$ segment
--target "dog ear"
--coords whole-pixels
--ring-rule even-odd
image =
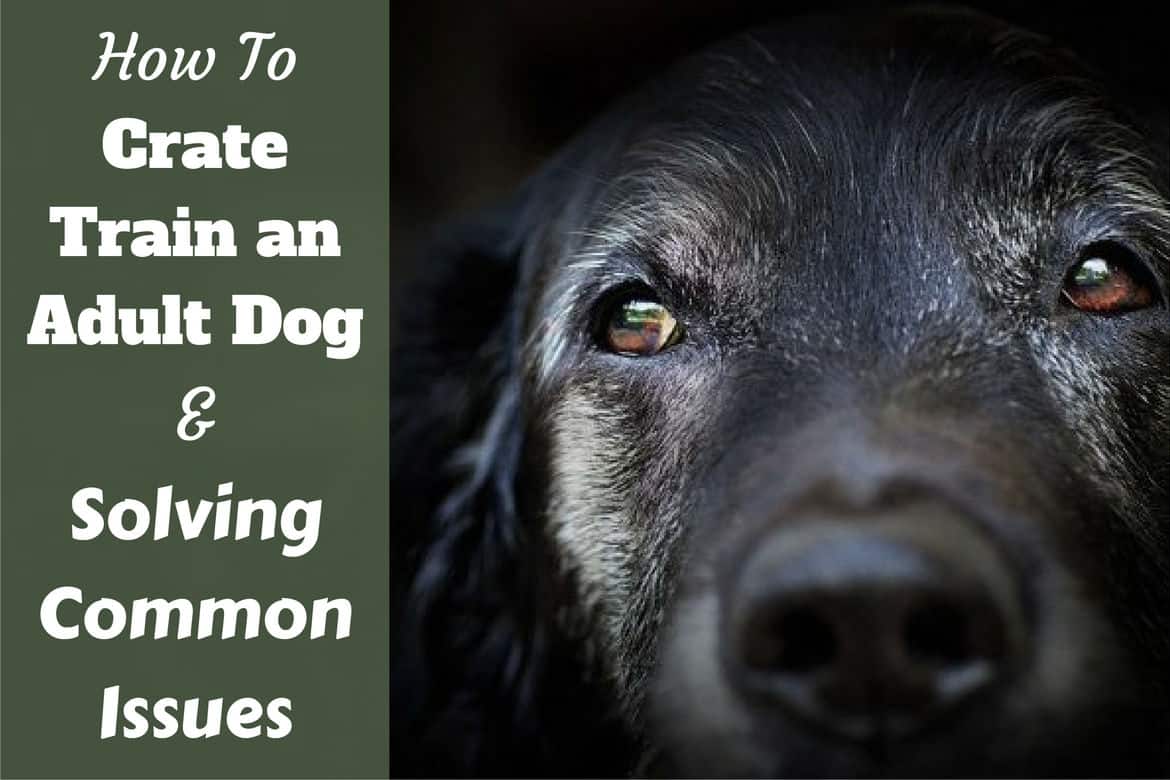
[[[538,267],[536,260],[547,248],[541,226],[555,222],[551,215],[573,208],[561,172],[584,167],[572,159],[547,166],[509,202],[462,226],[444,231],[421,259],[422,276],[395,303],[391,376],[391,748],[396,775],[551,775],[571,766],[584,775],[608,775],[631,755],[632,745],[608,698],[594,684],[598,671],[584,668],[579,638],[566,636],[555,624],[556,604],[571,597],[556,571],[555,558],[538,526],[528,526],[518,505],[527,415],[522,391],[521,346],[530,275]],[[538,189],[554,198],[532,197]]]
[[[391,488],[400,488],[393,531],[408,546],[422,540],[411,538],[431,522],[423,517],[470,475],[466,467],[473,448],[488,444],[486,422],[492,418],[513,367],[518,323],[514,304],[523,242],[519,221],[523,204],[515,203],[456,226],[443,227],[428,244],[415,264],[417,276],[401,288],[392,302],[391,363]]]
[[[399,303],[392,363],[391,422],[391,543],[396,586],[392,595],[392,738],[396,772],[476,774],[497,761],[492,758],[516,739],[516,723],[540,669],[538,650],[540,631],[528,607],[534,590],[515,494],[522,439],[518,359],[520,319],[517,290],[523,241],[521,200],[462,227],[446,230],[422,258],[422,276]]]

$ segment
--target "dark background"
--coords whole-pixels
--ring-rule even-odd
[[[789,2],[674,0],[576,0],[572,2],[435,0],[396,2],[391,6],[391,281],[395,287],[411,276],[418,243],[434,225],[503,197],[550,153],[621,93],[627,92],[679,57],[736,31],[780,17],[840,9],[886,7],[891,2]],[[1058,39],[1138,93],[1154,95],[1165,91],[1156,81],[1165,74],[1165,27],[1152,5],[1134,2],[1086,4],[1082,9],[1066,3],[983,2],[966,4]]]

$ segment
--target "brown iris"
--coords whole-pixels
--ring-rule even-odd
[[[617,302],[612,308],[608,317],[604,337],[609,349],[620,354],[636,356],[651,356],[676,343],[679,335],[679,327],[675,318],[666,307],[654,300],[635,297],[630,297]]]
[[[1080,310],[1091,313],[1117,313],[1149,307],[1156,300],[1153,285],[1145,278],[1137,260],[1123,252],[1111,251],[1094,252],[1073,267],[1066,278],[1061,292],[1071,305]]]

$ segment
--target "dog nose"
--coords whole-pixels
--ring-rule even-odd
[[[1020,604],[1007,567],[986,547],[973,554],[953,555],[892,535],[846,528],[834,532],[789,530],[777,532],[748,556],[731,594],[728,646],[734,679],[752,700],[769,708],[778,704],[789,716],[845,737],[862,740],[903,737],[989,688],[1008,671],[1021,648]]]

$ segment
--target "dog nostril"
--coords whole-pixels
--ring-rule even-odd
[[[774,610],[768,615],[749,622],[743,636],[743,660],[750,667],[764,672],[803,674],[831,665],[838,656],[837,638],[831,623],[811,608],[797,607],[780,611]]]
[[[972,660],[974,654],[969,635],[970,627],[964,612],[956,605],[943,602],[929,602],[912,609],[905,620],[903,635],[905,649],[912,660],[925,664],[938,667],[956,666]]]
[[[780,652],[775,666],[777,670],[797,673],[811,671],[832,664],[837,654],[837,639],[830,623],[810,609],[796,609],[786,614],[780,621]]]

